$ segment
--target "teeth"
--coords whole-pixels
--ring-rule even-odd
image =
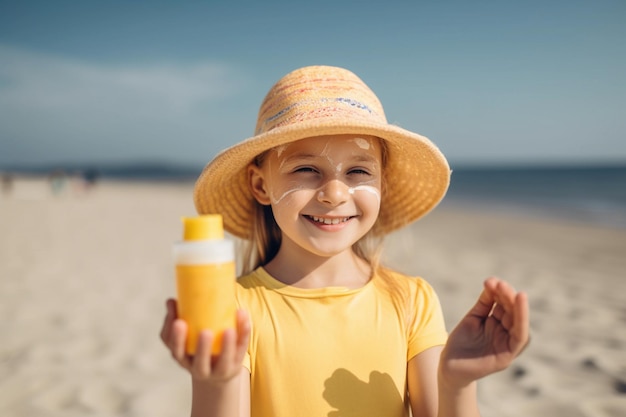
[[[313,216],[309,216],[316,222],[323,223],[329,225],[335,225],[346,221],[350,218],[349,217],[339,218],[332,218],[334,219],[319,217]]]

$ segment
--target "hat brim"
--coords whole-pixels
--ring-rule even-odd
[[[275,147],[309,137],[346,134],[374,136],[384,140],[387,148],[387,160],[384,169],[385,184],[376,233],[388,233],[414,221],[431,211],[444,197],[450,183],[450,168],[443,154],[428,138],[391,124],[354,122],[330,117],[276,128],[243,141],[221,152],[204,168],[195,185],[194,192],[194,203],[199,214],[219,213],[223,216],[225,230],[234,235],[246,239],[251,237],[255,201],[249,189],[247,166],[260,154]]]

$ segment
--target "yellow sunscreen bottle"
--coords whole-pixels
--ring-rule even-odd
[[[234,242],[224,238],[222,219],[221,215],[203,215],[195,217],[183,218],[184,230],[183,240],[174,244],[174,259],[176,266],[176,280],[178,300],[178,316],[188,324],[188,334],[186,345],[186,352],[191,355],[195,354],[199,333],[206,329],[211,330],[214,335],[212,354],[219,354],[221,350],[223,331],[228,328],[235,328],[236,324],[235,282],[236,276],[234,256]]]

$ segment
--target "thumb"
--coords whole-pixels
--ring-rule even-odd
[[[483,320],[487,318],[490,314],[496,301],[494,290],[498,281],[495,277],[491,277],[484,281],[484,287],[475,304],[468,313],[468,315]]]

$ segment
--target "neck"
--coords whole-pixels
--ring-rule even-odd
[[[335,287],[360,288],[368,282],[371,276],[371,269],[368,263],[355,255],[351,249],[342,252],[331,256],[318,256],[306,251],[290,250],[282,246],[274,259],[264,266],[267,272],[276,279],[288,285],[300,288],[312,288]]]

